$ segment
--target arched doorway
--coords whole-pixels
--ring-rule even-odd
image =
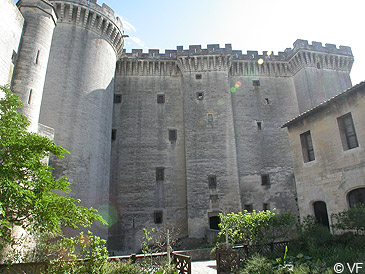
[[[365,188],[359,188],[354,190],[353,190],[348,193],[347,198],[350,208],[352,208],[361,203],[365,205]]]
[[[327,210],[326,203],[322,201],[318,201],[313,204],[315,217],[317,222],[320,224],[329,228],[329,223]]]

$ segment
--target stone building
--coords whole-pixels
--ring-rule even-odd
[[[222,48],[218,45],[208,45],[205,50],[199,46],[181,47],[161,53],[157,50],[150,50],[147,54],[138,49],[127,54],[123,49],[124,32],[122,24],[107,5],[99,6],[95,0],[20,0],[15,8],[13,0],[0,0],[4,3],[0,18],[0,85],[11,80],[13,89],[21,98],[25,106],[23,111],[32,122],[30,130],[54,134],[54,141],[72,153],[61,160],[50,157],[55,176],[67,176],[72,183],[73,195],[81,199],[84,206],[97,208],[110,222],[109,228],[97,225],[91,229],[101,237],[108,239],[108,248],[116,254],[139,250],[143,229],[171,225],[180,231],[180,237],[205,238],[210,229],[217,229],[219,212],[271,209],[276,208],[278,212],[297,211],[295,181],[287,131],[280,127],[290,119],[351,87],[350,72],[354,58],[349,47],[297,40],[292,47],[275,55],[269,52],[247,51],[233,50],[229,43]]]
[[[361,83],[307,111],[286,123],[284,127],[288,128],[291,149],[293,156],[299,211],[302,218],[308,215],[315,216],[320,223],[328,226],[332,224],[331,215],[348,209],[359,203],[365,203],[365,153],[364,149],[365,143],[364,137],[365,133],[364,111],[365,107],[365,81]]]

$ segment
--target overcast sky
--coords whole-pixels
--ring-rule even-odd
[[[125,40],[125,47],[129,53],[133,49],[143,49],[145,53],[150,49],[160,49],[160,53],[167,49],[176,49],[176,46],[183,46],[187,50],[189,45],[200,45],[204,48],[209,44],[220,44],[221,48],[226,44],[232,44],[233,50],[240,50],[244,53],[248,50],[257,50],[260,54],[263,50],[278,52],[292,46],[295,39],[304,39],[310,42],[315,41],[339,45],[351,46],[355,60],[351,74],[352,83],[356,84],[365,79],[364,71],[365,65],[365,37],[364,33],[365,23],[364,18],[365,0],[349,0],[345,1],[333,0],[307,0],[303,1],[291,0],[189,0],[178,1],[158,0],[153,1],[141,0],[126,1],[120,0],[98,0],[98,4],[107,3],[123,21],[125,31],[130,37]]]

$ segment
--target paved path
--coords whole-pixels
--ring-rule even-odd
[[[217,273],[216,268],[216,262],[215,260],[211,260],[209,261],[200,261],[192,262],[192,274],[215,274]]]

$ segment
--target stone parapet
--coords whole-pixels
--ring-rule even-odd
[[[84,28],[97,34],[108,42],[114,49],[118,58],[121,56],[124,42],[123,33],[124,33],[122,23],[119,17],[115,17],[112,9],[105,4],[101,6],[97,5],[96,0],[81,0],[77,1],[73,0],[49,0],[54,5],[59,18],[58,23],[62,24],[72,24]]]

